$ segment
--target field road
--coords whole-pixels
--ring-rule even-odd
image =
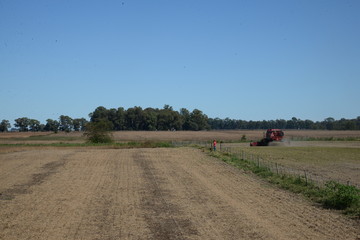
[[[33,149],[0,154],[0,239],[8,240],[15,239],[155,239],[270,239],[278,240],[285,239],[360,239],[360,224],[336,212],[322,209],[313,205],[299,196],[276,188],[253,176],[245,173],[205,154],[200,150],[189,148],[123,149],[56,148],[52,149]]]

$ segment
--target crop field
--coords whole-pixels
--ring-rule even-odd
[[[225,142],[239,142],[244,136],[248,141],[252,140],[254,141],[262,138],[264,130],[224,130],[220,131],[121,131],[111,132],[116,142],[137,141],[207,141],[211,142],[214,139]],[[62,132],[57,133],[47,132],[10,132],[6,133],[0,133],[0,144],[38,144],[61,143],[84,143],[86,140],[81,132],[72,132],[68,133]],[[285,130],[285,137],[287,141],[318,140],[338,140],[342,141],[351,140],[355,140],[360,141],[360,131],[337,131],[315,130]]]
[[[251,174],[233,167],[207,154],[202,150],[188,147],[115,149],[111,147],[101,147],[81,145],[85,140],[80,133],[37,134],[25,133],[8,133],[0,135],[0,239],[170,239],[360,239],[360,225],[359,220],[349,218],[337,211],[324,209],[310,202],[300,195],[282,190]],[[308,170],[325,177],[338,178],[353,182],[359,182],[360,152],[359,142],[346,140],[359,137],[360,132],[322,132],[317,135],[310,133],[285,132],[286,136],[303,140],[309,136],[320,138],[342,138],[342,141],[290,141],[282,146],[277,146],[250,148],[248,143],[237,143],[244,134],[250,139],[255,140],[262,137],[262,131],[215,131],[213,132],[117,132],[113,134],[117,142],[128,141],[199,141],[208,142],[215,138],[223,140],[222,148],[229,147],[238,149],[291,167]],[[50,145],[46,143],[75,143],[67,146]]]
[[[295,174],[299,174],[303,175],[304,171],[316,181],[325,183],[326,181],[333,180],[345,184],[349,184],[360,187],[360,142],[336,141],[300,141],[287,144],[273,144],[277,146],[259,147],[249,147],[244,144],[223,144],[223,149],[235,153],[240,153],[241,157],[253,158],[257,161],[258,157],[266,165],[270,165],[278,164],[278,166],[284,166]]]

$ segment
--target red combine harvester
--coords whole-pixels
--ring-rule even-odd
[[[254,142],[250,143],[250,146],[268,146],[270,142],[275,141],[281,141],[284,135],[284,132],[280,129],[267,129],[265,136],[263,139],[257,142]]]

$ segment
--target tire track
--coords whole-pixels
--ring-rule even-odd
[[[91,192],[87,196],[87,201],[84,205],[81,221],[74,233],[73,238],[78,239],[141,239],[148,234],[145,222],[141,216],[140,206],[140,195],[142,186],[140,169],[133,163],[132,150],[102,150],[101,153],[97,149],[94,153],[94,161],[100,164],[96,168],[97,175],[92,176],[99,181],[97,186],[92,188]]]
[[[45,151],[41,154],[37,151],[35,156],[44,156],[44,159],[36,159],[36,161],[29,161],[26,154],[24,159],[20,158],[21,160],[27,162],[28,167],[20,169],[19,170],[18,174],[24,174],[31,176],[26,183],[22,183],[14,185],[15,192],[12,192],[13,196],[7,201],[0,201],[0,208],[3,209],[0,220],[0,239],[2,239],[2,235],[6,235],[6,239],[19,239],[32,238],[32,239],[40,237],[49,223],[44,216],[48,217],[50,215],[54,212],[56,205],[46,203],[49,199],[49,195],[38,194],[37,190],[43,188],[54,179],[54,176],[60,174],[64,169],[68,160],[76,154],[76,151],[60,151],[55,154],[51,154],[51,151]],[[41,172],[36,171],[36,173],[30,174],[27,171],[31,169],[37,170],[36,164],[42,163]],[[38,209],[46,209],[46,215],[41,211]],[[35,152],[30,151],[30,157]],[[35,221],[36,226],[32,226]]]
[[[182,212],[186,213],[187,217],[192,220],[197,228],[198,235],[192,237],[195,239],[270,239],[271,235],[259,232],[259,229],[254,229],[254,225],[250,225],[247,216],[240,212],[236,212],[234,208],[226,201],[224,201],[222,194],[214,194],[213,186],[208,186],[208,184],[194,174],[199,171],[201,167],[208,168],[202,164],[195,164],[199,158],[194,158],[193,154],[184,156],[183,153],[181,159],[174,154],[169,154],[166,158],[159,162],[162,166],[161,168],[169,170],[163,173],[169,181],[169,187],[177,190],[173,199],[177,199],[178,204],[182,206]],[[211,172],[207,172],[206,178],[211,178]]]
[[[31,192],[30,188],[36,185],[38,185],[42,183],[48,179],[52,175],[58,172],[59,168],[63,167],[65,165],[66,159],[66,158],[70,156],[71,155],[67,155],[62,159],[47,163],[41,167],[42,171],[43,172],[33,174],[31,175],[31,179],[26,182],[27,183],[13,185],[11,188],[6,189],[1,192],[0,193],[0,200],[10,200],[15,199],[16,195],[25,194],[31,193]]]
[[[183,219],[179,210],[175,204],[169,202],[168,200],[173,197],[170,189],[164,189],[163,184],[166,180],[157,173],[157,169],[153,167],[153,159],[151,159],[151,154],[144,150],[135,152],[134,156],[134,160],[139,167],[143,170],[143,177],[146,183],[146,189],[144,193],[142,207],[145,211],[145,218],[150,228],[152,235],[152,239],[187,239],[188,236],[196,234],[196,231],[189,220]]]

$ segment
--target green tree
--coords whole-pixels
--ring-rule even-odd
[[[61,131],[70,132],[73,128],[73,121],[71,117],[63,115],[62,114],[59,118],[59,122],[60,126],[59,127]]]
[[[221,119],[217,117],[218,118],[209,118],[208,120],[208,124],[209,124],[211,129],[222,129],[222,121]],[[183,127],[185,128],[185,122]]]
[[[210,129],[210,127],[208,123],[208,117],[199,110],[197,109],[195,109],[191,112],[190,117],[190,130],[194,130],[197,131],[202,130],[206,130]]]
[[[158,114],[156,109],[150,108],[146,108],[143,112],[143,120],[144,118],[143,130],[148,130],[152,131],[157,129],[157,116]]]
[[[171,129],[180,130],[181,130],[184,122],[182,117],[181,117],[180,113],[176,111],[172,111],[172,118]]]
[[[161,130],[181,130],[184,122],[182,117],[179,112],[175,111],[174,111],[172,107],[168,105],[164,105],[164,108],[158,111],[158,129]]]
[[[298,129],[299,127],[298,121],[299,121],[296,117],[292,117],[292,119],[287,121],[286,127],[289,129]]]
[[[59,123],[57,120],[47,119],[46,122],[47,122],[44,128],[45,131],[52,131],[56,133],[58,132],[60,124]]]
[[[134,106],[136,107],[130,108],[126,111],[125,118],[126,126],[128,130],[142,130],[143,125],[144,121],[143,116],[143,111],[141,107],[140,107]]]
[[[325,126],[327,130],[332,130],[334,129],[335,119],[331,117],[329,117],[325,119],[324,122]]]
[[[283,129],[285,129],[287,127],[287,123],[286,120],[282,119],[277,119],[276,122],[276,128]]]
[[[43,130],[41,128],[41,126],[40,121],[39,121],[35,119],[30,119],[29,122],[29,130],[35,132]]]
[[[185,130],[189,130],[191,129],[190,124],[190,114],[189,110],[188,110],[185,108],[181,108],[180,110],[180,114],[182,121],[182,129]]]
[[[113,138],[110,132],[109,131],[111,130],[112,124],[110,121],[106,120],[102,121],[92,122],[86,124],[85,131],[84,135],[85,135],[88,141],[88,142],[95,143],[109,143],[113,142]]]
[[[115,125],[117,121],[118,116],[117,115],[117,109],[113,108],[112,108],[108,110],[107,111],[107,118],[104,118],[104,120],[106,120],[110,121],[112,125],[111,128],[113,130],[115,129]]]
[[[102,106],[100,106],[96,108],[94,112],[89,114],[90,120],[91,122],[95,122],[108,120],[108,114],[109,110]]]
[[[310,120],[308,120],[308,119],[304,121],[304,128],[307,129],[312,129],[314,126],[314,122]]]
[[[24,131],[28,131],[30,129],[28,129],[30,121],[30,119],[26,117],[22,117],[22,118],[15,119],[15,123],[14,126],[19,128],[19,131],[24,132]]]
[[[123,107],[119,107],[116,111],[116,116],[113,122],[114,128],[114,130],[122,130],[126,129],[125,122],[125,118],[126,112]]]
[[[11,126],[9,121],[7,120],[2,120],[0,124],[0,132],[7,132],[8,130]]]
[[[87,124],[87,120],[84,118],[76,118],[75,120],[74,118],[72,122],[74,131],[81,131],[85,130],[85,125]]]

